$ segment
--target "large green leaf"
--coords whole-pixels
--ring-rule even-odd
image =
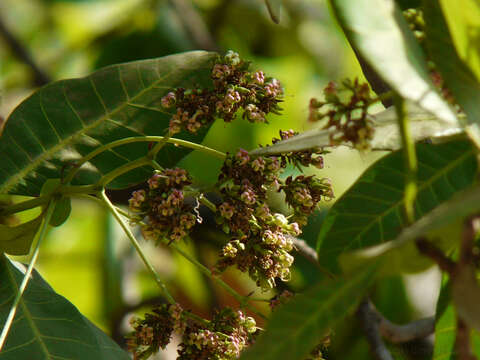
[[[457,125],[448,124],[410,102],[407,102],[407,109],[410,131],[413,140],[418,141],[430,138],[440,139],[461,133],[463,129]],[[255,149],[250,153],[259,155],[268,154],[276,154],[294,151],[300,151],[314,148],[331,146],[331,142],[330,137],[335,135],[338,131],[337,129],[312,129],[270,146]],[[372,149],[379,150],[395,150],[401,148],[401,137],[398,126],[397,114],[394,106],[375,114],[369,115],[369,119],[372,123],[375,130],[373,137],[370,142]]]
[[[451,124],[457,124],[456,116],[437,92],[430,78],[426,62],[422,51],[401,12],[393,0],[331,0],[332,7],[346,35],[353,47],[359,51],[368,62],[371,67],[380,75],[391,88],[404,98],[412,101],[444,121]]]
[[[429,235],[435,241],[435,245],[447,252],[457,246],[461,235],[463,218],[480,211],[480,185],[472,187],[456,194],[449,200],[444,202],[410,226],[402,230],[396,239],[382,244],[350,252],[346,252],[341,255],[339,261],[344,271],[353,272],[370,262],[374,262],[382,258],[382,263],[388,265],[378,270],[384,275],[390,275],[410,271],[414,268],[421,270],[423,265],[431,265],[432,263],[429,259],[419,254],[417,247],[412,240]],[[423,261],[418,261],[420,256]]]
[[[297,296],[275,312],[268,323],[265,333],[261,335],[254,345],[241,356],[241,360],[275,360],[279,359],[286,360],[296,360],[304,358],[322,339],[328,330],[352,311],[366,293],[375,275],[376,264],[368,266],[351,278],[342,278],[327,284],[320,283],[304,293]]]
[[[16,316],[4,347],[0,353],[0,360],[7,360],[99,359],[108,360],[131,359],[125,352],[105,334],[87,319],[67,300],[53,291],[38,273],[34,272],[17,310]],[[10,309],[11,303],[23,278],[23,273],[9,260],[5,256],[1,256],[0,261],[0,324],[4,323]]]
[[[0,140],[0,151],[2,158],[0,165],[0,193],[13,193],[37,196],[47,178],[60,178],[73,162],[101,145],[126,137],[148,135],[165,135],[171,115],[162,109],[160,100],[170,89],[176,87],[211,86],[210,71],[216,54],[196,51],[156,59],[139,61],[106,67],[84,78],[58,81],[45,86],[21,103],[9,117]],[[103,174],[144,155],[148,150],[148,143],[132,143],[110,150],[94,158],[74,180],[74,184],[92,184]],[[136,169],[110,183],[110,188],[122,188],[144,180],[151,173],[145,169]],[[187,154],[188,150],[166,145],[159,154],[158,161],[165,166],[172,166]],[[178,137],[197,142],[202,141],[206,129],[196,135],[181,133]]]
[[[371,166],[357,181],[331,208],[325,220],[319,236],[317,247],[320,263],[336,273],[339,269],[338,257],[341,253],[376,245],[396,238],[407,224],[403,214],[404,200],[403,194],[405,178],[403,152],[398,151],[388,155]],[[416,220],[421,217],[443,202],[451,198],[456,192],[469,186],[474,182],[477,170],[477,163],[474,149],[468,141],[456,141],[438,145],[417,144],[418,168],[418,193],[415,203]]]
[[[468,121],[480,123],[480,85],[473,72],[464,62],[459,56],[456,51],[451,34],[441,8],[439,1],[424,0],[423,5],[424,15],[426,23],[426,41],[429,53],[437,68],[458,103],[466,113]],[[461,7],[457,3],[455,7]]]
[[[432,360],[456,360],[455,348],[456,328],[456,315],[454,307],[451,303],[451,287],[449,283],[447,283],[442,287],[437,304],[436,313],[435,340],[434,351]],[[480,337],[478,332],[474,331],[473,334],[472,349],[475,354],[480,354]]]

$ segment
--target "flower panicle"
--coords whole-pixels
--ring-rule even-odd
[[[243,118],[253,123],[267,123],[266,116],[270,113],[279,114],[281,109],[279,105],[283,97],[283,88],[278,80],[268,77],[261,71],[249,72],[250,63],[240,59],[238,54],[229,50],[224,57],[219,57],[211,71],[211,78],[213,82],[213,89],[203,89],[199,88],[191,89],[178,88],[170,90],[161,100],[162,107],[173,112],[169,126],[170,136],[184,130],[193,133],[210,124],[217,118],[221,118],[226,122],[231,122],[239,110],[243,110]]]

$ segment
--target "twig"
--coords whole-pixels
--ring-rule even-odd
[[[0,16],[0,36],[2,36],[7,44],[10,48],[14,55],[20,60],[30,67],[34,75],[34,81],[35,85],[39,86],[43,86],[51,81],[50,77],[42,70],[34,60],[28,51],[13,34],[7,27]]]
[[[372,311],[371,304],[368,300],[364,300],[360,305],[357,311],[357,314],[373,355],[376,360],[392,360],[394,359],[387,348],[381,337],[379,327],[380,320],[376,312]]]

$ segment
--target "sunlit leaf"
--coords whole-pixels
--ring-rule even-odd
[[[1,360],[17,360],[86,359],[123,359],[127,360],[131,358],[117,344],[87,319],[67,300],[53,291],[53,290],[35,270],[18,307],[15,319],[0,356]],[[8,314],[14,297],[23,278],[23,273],[3,255],[0,259],[0,323],[3,324]]]
[[[266,330],[255,343],[253,347],[248,350],[241,356],[241,360],[255,360],[259,359],[266,360],[296,360],[304,358],[323,338],[330,328],[343,318],[351,313],[367,291],[374,277],[376,264],[367,267],[350,278],[342,278],[327,284],[321,283],[294,298],[275,312],[268,324]]]
[[[431,138],[436,138],[440,139],[461,133],[463,130],[459,126],[449,124],[444,122],[412,103],[407,103],[407,110],[411,134],[414,141],[418,141]],[[259,155],[266,154],[275,154],[293,151],[298,151],[321,147],[331,147],[330,136],[337,133],[337,129],[313,129],[276,143],[272,146],[257,148],[250,153]],[[372,149],[379,150],[395,150],[401,148],[401,140],[395,108],[391,107],[370,116],[369,117],[375,130],[372,140],[370,142]],[[347,143],[347,146],[352,145]]]
[[[84,78],[58,81],[45,86],[21,103],[9,117],[0,138],[0,151],[2,158],[0,165],[0,194],[5,192],[37,196],[47,178],[62,178],[64,173],[69,170],[75,161],[99,146],[125,137],[148,135],[165,135],[171,115],[161,107],[160,100],[170,89],[176,87],[211,86],[210,69],[217,54],[197,51],[148,60],[139,61],[106,67]],[[74,180],[73,184],[91,184],[96,182],[100,176],[146,154],[149,143],[135,143],[125,145],[103,153],[90,161]],[[109,188],[122,188],[144,180],[152,173],[146,169],[136,169],[110,183]],[[158,155],[159,164],[168,167],[174,165],[190,151],[167,145]],[[195,135],[181,133],[177,136],[199,143],[206,133],[206,129]]]
[[[468,122],[473,122],[480,123],[480,84],[473,72],[458,55],[455,48],[451,34],[441,8],[439,1],[423,1],[423,8],[426,25],[426,42],[430,55],[446,84],[458,103],[466,113]],[[460,3],[456,3],[455,8],[461,7]]]
[[[393,1],[377,0],[331,0],[332,7],[346,35],[353,47],[357,49],[374,69],[392,89],[405,99],[412,101],[442,120],[452,125],[457,125],[458,122],[454,113],[437,92],[430,78],[424,55],[400,10]]]
[[[407,224],[403,213],[404,203],[403,193],[406,174],[403,170],[404,159],[402,150],[388,155],[371,166],[357,181],[332,207],[326,217],[319,236],[317,247],[320,263],[333,271],[339,271],[337,258],[342,253],[375,245],[397,238]],[[418,193],[415,203],[415,218],[419,219],[450,198],[457,192],[468,187],[475,181],[477,170],[477,162],[474,149],[468,141],[456,141],[438,145],[417,144],[418,170]]]

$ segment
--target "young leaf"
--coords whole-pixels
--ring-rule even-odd
[[[57,227],[63,224],[68,218],[71,212],[71,202],[70,198],[66,197],[62,197],[57,200],[52,216],[50,220],[50,225]],[[40,192],[41,195],[46,195],[50,194],[56,190],[61,184],[61,179],[48,179],[43,185]]]
[[[57,227],[61,225],[67,220],[70,215],[72,207],[71,206],[71,199],[68,197],[61,197],[56,203],[50,222],[50,225]]]
[[[353,272],[362,267],[367,263],[377,261],[382,257],[383,263],[389,265],[378,270],[384,275],[388,275],[401,273],[411,268],[411,264],[418,255],[418,251],[412,240],[416,239],[444,226],[448,226],[454,222],[480,210],[480,186],[476,186],[454,195],[451,199],[443,203],[413,224],[402,231],[396,239],[387,243],[355,251],[342,254],[339,259],[342,269],[348,273]],[[436,245],[440,247],[451,247],[452,244],[440,244],[436,240]],[[457,243],[457,238],[453,237],[448,241]]]
[[[414,141],[418,141],[430,138],[441,138],[458,134],[463,131],[461,127],[444,122],[410,102],[407,102],[407,110],[411,134]],[[261,147],[252,151],[251,154],[263,155],[264,154],[276,154],[294,151],[300,151],[314,148],[331,146],[330,136],[335,134],[337,130],[329,130],[313,129],[276,143],[267,147]],[[396,150],[401,148],[401,142],[396,112],[394,106],[375,114],[369,115],[369,119],[372,121],[375,132],[373,138],[370,142],[372,149],[379,150]]]
[[[34,219],[17,226],[12,227],[6,225],[0,224],[0,254],[5,253],[11,255],[25,255],[29,253],[31,245],[43,219],[43,213]]]
[[[426,62],[423,53],[402,14],[393,0],[331,0],[332,7],[346,35],[353,47],[359,51],[377,73],[404,99],[412,101],[442,120],[452,125],[458,124],[455,114],[437,92],[430,78]]]
[[[69,302],[64,298],[56,293],[52,289],[37,272],[34,272],[18,308],[15,320],[10,331],[5,345],[0,356],[2,360],[59,359],[103,359],[107,360],[130,359],[129,355],[125,352],[105,334],[87,319]],[[4,256],[0,256],[0,281],[2,288],[0,295],[0,323],[3,324],[8,314],[11,302],[23,278],[23,273]]]
[[[320,263],[336,273],[339,269],[337,257],[343,252],[369,247],[396,238],[407,224],[403,212],[405,174],[403,170],[403,151],[398,151],[388,155],[371,166],[343,196],[332,206],[325,220],[318,239],[317,247]],[[471,185],[476,180],[477,164],[474,147],[467,141],[456,141],[438,145],[417,144],[416,148],[418,160],[418,192],[415,204],[416,220],[443,202],[451,198],[453,194]]]
[[[375,275],[376,263],[363,269],[350,278],[341,278],[328,284],[320,283],[302,294],[298,295],[276,311],[269,322],[265,331],[250,349],[241,356],[240,360],[255,360],[259,359],[268,360],[296,360],[304,358],[322,339],[331,327],[353,311],[367,291]]]
[[[458,55],[454,46],[452,36],[442,11],[441,6],[439,1],[427,1],[423,0],[423,6],[424,16],[426,24],[426,37],[425,39],[429,53],[439,72],[458,103],[466,113],[468,121],[480,123],[480,89],[480,85],[473,72]],[[461,6],[459,3],[455,6]]]
[[[9,193],[37,196],[46,178],[60,178],[79,159],[99,146],[127,137],[149,135],[165,135],[171,115],[161,107],[161,98],[171,89],[177,87],[211,86],[210,73],[216,54],[196,51],[155,59],[138,61],[106,67],[84,78],[58,81],[43,87],[20,104],[9,117],[0,138],[0,151],[2,158],[0,165],[0,193]],[[96,182],[100,176],[144,155],[148,150],[148,143],[132,143],[107,151],[92,159],[74,180],[73,184],[91,184]],[[167,145],[159,154],[157,160],[162,166],[171,167],[187,154],[188,150]],[[122,176],[108,185],[112,188],[123,188],[146,179],[151,174],[150,170],[138,169]],[[205,129],[197,134],[180,133],[178,137],[199,143],[206,133]]]

